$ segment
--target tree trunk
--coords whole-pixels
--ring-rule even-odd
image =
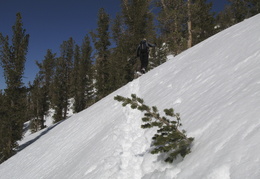
[[[187,21],[188,29],[188,40],[187,47],[190,48],[192,47],[192,30],[191,15],[191,4],[190,0],[188,0],[187,4],[188,10],[188,23]]]

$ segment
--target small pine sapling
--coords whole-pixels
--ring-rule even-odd
[[[181,118],[179,113],[174,112],[173,108],[165,109],[164,112],[167,117],[161,117],[156,106],[150,107],[144,104],[144,100],[138,97],[133,93],[130,98],[126,98],[118,95],[113,98],[122,103],[123,106],[130,105],[132,109],[137,109],[144,113],[144,115],[142,118],[143,124],[140,126],[145,129],[146,128],[158,127],[157,133],[152,137],[153,143],[152,142],[153,147],[151,151],[152,154],[165,153],[167,154],[165,161],[171,163],[175,160],[178,155],[184,157],[191,152],[190,147],[191,149],[191,144],[194,138],[188,138],[186,135],[184,130],[180,131],[179,128],[182,124],[180,122]],[[176,120],[172,120],[168,119],[169,116],[170,117]]]

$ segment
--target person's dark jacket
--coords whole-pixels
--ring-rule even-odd
[[[157,45],[149,43],[146,41],[145,41],[147,46],[150,47],[154,47]],[[142,43],[140,43],[137,49],[137,57],[141,56],[140,55],[140,44]],[[149,49],[148,47],[147,54],[149,54]]]

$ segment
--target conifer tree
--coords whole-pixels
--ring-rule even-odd
[[[224,30],[225,29],[233,25],[242,21],[246,18],[247,18],[251,16],[251,9],[250,5],[254,4],[248,2],[252,0],[228,0],[229,4],[224,8],[224,10],[219,13],[216,18],[217,23],[218,27],[218,31]]]
[[[98,20],[96,32],[92,32],[91,34],[94,44],[96,51],[95,59],[96,59],[95,67],[96,73],[96,80],[97,100],[98,100],[102,98],[111,92],[109,81],[109,74],[110,76],[109,67],[109,61],[108,61],[110,54],[109,47],[111,44],[109,38],[110,40],[109,33],[109,24],[110,20],[109,16],[102,7],[98,13]]]
[[[157,2],[157,6],[161,9],[158,15],[158,20],[160,24],[160,28],[161,30],[162,36],[165,40],[165,42],[169,45],[170,51],[174,53],[175,55],[178,54],[184,50],[191,47],[196,44],[204,40],[210,36],[214,34],[214,15],[215,14],[211,13],[212,3],[208,3],[206,0],[190,0],[186,1],[182,0],[161,0]]]
[[[192,43],[188,47],[188,48],[194,45],[195,45],[211,36],[215,33],[214,26],[215,26],[214,13],[211,12],[212,8],[212,3],[208,3],[207,0],[189,0],[190,4],[190,18],[191,28],[187,30],[191,32]],[[189,12],[188,15],[189,17]]]
[[[79,112],[84,109],[89,105],[92,103],[93,98],[92,93],[93,95],[93,79],[92,66],[92,62],[91,58],[92,48],[90,45],[90,40],[88,35],[86,35],[80,48],[77,44],[75,48],[74,61],[74,76],[74,85],[73,85],[75,89],[74,92],[74,110],[75,112]]]
[[[218,14],[216,18],[217,25],[218,27],[218,31],[224,30],[225,29],[231,26],[244,20],[245,19],[257,14],[260,13],[260,1],[256,0],[227,0],[230,2],[229,3],[225,8],[225,9]]]
[[[249,12],[250,16],[253,16],[259,13],[260,13],[260,1],[258,0],[246,0],[248,4]]]
[[[81,79],[78,74],[79,74],[80,60],[80,47],[77,45],[75,45],[74,54],[74,60],[73,77],[73,91],[72,91],[74,98],[74,110],[75,112],[79,112],[83,108],[83,104],[81,104],[85,101],[82,101],[82,92],[81,90],[82,84],[80,84]]]
[[[245,19],[250,17],[250,11],[247,3],[246,0],[228,0],[230,3],[230,10],[232,14],[234,22],[234,24],[238,23],[244,20]]]
[[[7,86],[5,90],[6,100],[6,105],[8,108],[7,114],[5,118],[5,123],[8,130],[6,134],[8,137],[8,141],[6,141],[5,148],[8,154],[4,157],[10,157],[14,152],[16,146],[16,141],[22,139],[23,128],[23,124],[26,119],[26,91],[22,80],[24,72],[24,66],[28,49],[29,37],[23,28],[22,18],[20,13],[16,13],[16,22],[12,29],[13,29],[12,45],[9,45],[9,36],[4,37],[1,35],[0,41],[1,46],[0,51],[1,65],[4,70],[4,75],[6,82]]]
[[[44,125],[45,119],[44,121],[44,116],[46,115],[49,108],[48,107],[48,103],[47,99],[46,90],[44,86],[43,85],[41,77],[37,74],[37,75],[33,83],[33,85],[30,85],[30,97],[31,99],[30,110],[32,110],[32,113],[30,127],[31,132],[36,132],[45,127]]]
[[[131,98],[127,98],[117,95],[114,99],[122,103],[123,106],[130,105],[132,109],[137,109],[145,113],[143,118],[142,116],[142,121],[145,123],[140,126],[145,129],[147,128],[158,127],[157,133],[153,136],[153,140],[151,152],[153,154],[164,153],[166,154],[165,161],[166,162],[172,163],[175,158],[179,155],[185,157],[190,151],[192,142],[195,138],[188,138],[186,135],[184,130],[180,131],[179,129],[181,125],[180,119],[180,114],[174,112],[173,108],[167,109],[164,110],[166,117],[160,115],[156,106],[148,107],[144,102],[144,100],[138,97],[132,93]],[[170,118],[168,117],[176,119],[174,120],[168,119]]]
[[[111,27],[112,33],[112,39],[114,42],[116,46],[113,48],[112,47],[110,58],[110,67],[112,72],[110,78],[111,83],[111,87],[112,91],[113,91],[119,88],[127,83],[126,76],[126,66],[127,62],[126,57],[124,53],[124,45],[125,41],[123,37],[124,31],[123,27],[123,23],[122,16],[119,14],[117,14],[112,24],[112,29]]]
[[[56,58],[56,54],[51,52],[53,51],[50,49],[48,49],[45,56],[43,61],[40,63],[41,62],[36,62],[37,66],[39,67],[39,71],[38,73],[41,78],[43,82],[42,82],[45,87],[44,88],[46,89],[47,101],[49,103],[51,102],[52,94],[52,88],[54,77],[55,69],[56,63],[55,65]]]
[[[65,91],[67,90],[66,85],[66,79],[65,74],[66,74],[65,70],[66,66],[65,62],[61,57],[57,57],[59,58],[56,58],[56,66],[54,78],[53,91],[52,105],[53,105],[55,112],[54,116],[55,122],[58,122],[64,119],[64,104],[65,106],[68,102],[66,97],[65,99]]]
[[[183,0],[161,0],[157,2],[157,6],[161,9],[160,10],[158,14],[158,19],[162,36],[167,44],[169,45],[169,50],[176,55],[178,54],[187,48],[187,29],[182,27],[186,27],[187,23],[187,11],[186,2]]]
[[[93,67],[92,54],[93,50],[91,45],[90,42],[90,37],[87,35],[86,35],[81,46],[81,50],[82,58],[81,56],[82,64],[83,64],[80,68],[81,73],[79,74],[83,76],[84,76],[83,84],[85,84],[85,94],[86,106],[84,107],[87,107],[93,104],[94,102],[94,78]]]
[[[226,7],[225,8],[223,11],[219,12],[217,16],[216,17],[216,32],[219,32],[233,25],[235,23],[232,20],[232,15],[230,9],[229,11],[229,7],[230,6]]]
[[[72,96],[72,75],[74,51],[74,41],[71,37],[68,41],[64,41],[61,46],[60,48],[61,52],[61,57],[57,58],[56,61],[56,69],[54,77],[53,93],[53,103],[55,111],[55,116],[54,114],[55,122],[57,122],[66,119],[68,110],[69,100]]]
[[[29,106],[29,110],[34,111],[31,113],[33,113],[30,119],[31,119],[31,131],[34,132],[44,128],[45,116],[47,115],[50,108],[51,102],[51,95],[52,89],[51,89],[53,82],[55,67],[55,54],[52,53],[50,49],[48,49],[43,61],[41,62],[36,61],[37,66],[39,67],[39,71],[36,76],[35,80],[34,80],[32,85],[30,84],[29,83],[30,89],[30,91],[28,95],[28,98],[30,98]]]
[[[123,36],[122,37],[123,33],[123,20],[121,15],[119,14],[121,13],[117,13],[116,17],[115,18],[112,23],[112,38],[116,45],[116,46],[120,46],[120,43],[123,39],[122,40]]]
[[[10,150],[10,147],[15,145],[11,143],[12,133],[12,132],[10,129],[10,120],[8,116],[8,112],[9,108],[8,102],[6,94],[3,93],[1,89],[0,94],[0,164],[6,160],[10,157],[15,153],[14,150]]]
[[[127,33],[129,39],[129,43],[130,43],[134,44],[132,45],[135,51],[136,49],[136,44],[139,44],[140,40],[142,40],[144,37],[148,39],[152,38],[155,34],[153,30],[154,30],[153,21],[153,16],[151,12],[150,11],[151,0],[144,1],[140,0],[122,0],[121,3],[123,20],[125,27],[126,35]]]
[[[33,115],[31,117],[31,131],[34,132],[44,128],[45,117],[48,113],[49,108],[50,110],[51,94],[51,84],[53,84],[54,73],[55,69],[55,54],[52,53],[50,49],[48,49],[44,59],[41,63],[37,61],[36,62],[36,63],[40,70],[39,70],[33,83],[33,85],[30,85],[30,110],[33,111]]]

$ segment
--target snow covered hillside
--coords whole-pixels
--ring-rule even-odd
[[[151,71],[108,96],[86,110],[74,115],[67,120],[40,133],[36,139],[26,148],[0,166],[0,179],[82,179],[203,179],[260,179],[260,141],[260,15],[257,15],[218,34],[175,57],[159,67]],[[183,127],[187,132],[188,137],[194,137],[192,152],[182,160],[178,160],[171,164],[164,163],[158,156],[149,154],[149,150],[154,129],[144,130],[140,128],[142,113],[123,106],[112,98],[116,95],[129,96],[133,93],[144,99],[146,104],[157,106],[160,111],[172,107],[181,114]]]

